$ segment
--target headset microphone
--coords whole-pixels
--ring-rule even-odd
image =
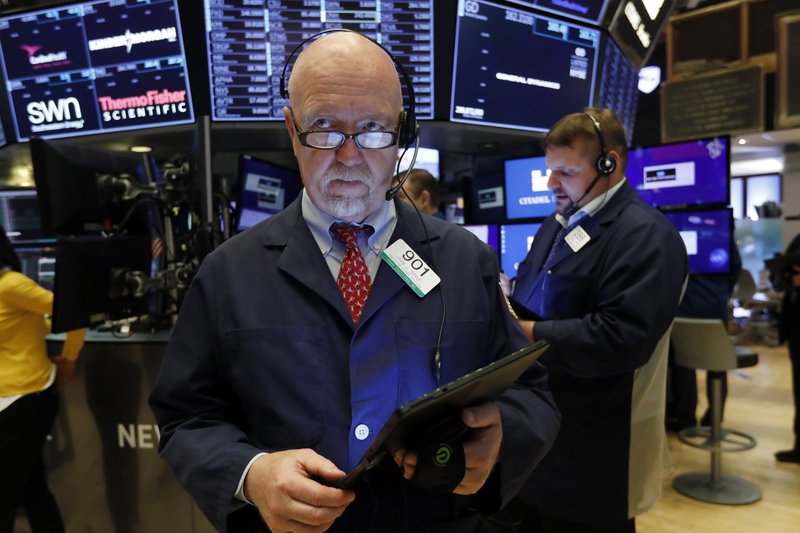
[[[565,212],[564,216],[568,219],[577,212],[580,208],[580,203],[589,193],[593,188],[597,182],[602,176],[599,172],[589,185],[581,196],[577,201],[572,202],[572,206]]]

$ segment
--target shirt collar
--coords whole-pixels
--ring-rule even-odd
[[[321,252],[325,256],[329,254],[333,245],[333,238],[330,232],[331,225],[341,221],[318,208],[312,201],[304,189],[301,193],[301,205],[302,215],[310,230]],[[397,217],[396,207],[393,201],[381,202],[380,207],[368,215],[361,224],[374,228],[372,232],[368,234],[367,242],[369,247],[375,254],[379,254],[385,246],[394,227]]]
[[[620,182],[592,200],[582,207],[568,219],[556,212],[555,219],[565,228],[578,221],[584,216],[593,214],[601,208],[604,203],[608,202],[621,187],[625,181],[623,178]]]

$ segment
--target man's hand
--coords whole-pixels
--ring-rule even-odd
[[[244,492],[247,499],[256,505],[271,531],[276,532],[313,533],[326,531],[356,497],[352,491],[324,486],[310,477],[317,476],[331,481],[343,478],[345,473],[338,469],[332,462],[309,449],[302,449],[270,453],[260,457],[254,462],[247,474],[244,483]]]
[[[531,320],[518,319],[518,323],[531,342],[531,343],[535,342],[533,334],[533,329],[535,322]]]
[[[466,462],[466,469],[464,477],[459,485],[452,491],[456,494],[467,495],[476,493],[485,483],[498,459],[502,437],[502,424],[499,410],[494,403],[490,402],[464,409],[461,413],[461,419],[469,429],[469,440],[464,442],[464,447]],[[417,455],[415,451],[400,449],[394,455],[395,463],[402,468],[404,477],[409,480],[414,474],[417,462]]]

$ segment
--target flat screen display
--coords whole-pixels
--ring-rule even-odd
[[[640,68],[645,65],[657,42],[662,29],[677,0],[621,0],[608,26],[609,32],[620,46],[620,47],[636,68]]]
[[[458,6],[450,117],[451,121],[545,132],[560,118],[592,104],[598,61],[601,30],[544,16],[537,13],[502,6],[481,0],[460,0]]]
[[[239,197],[237,203],[237,231],[242,231],[281,211],[297,197],[302,187],[301,177],[297,171],[291,170],[245,154],[240,157],[239,180]]]
[[[32,189],[19,189],[15,190],[0,190],[0,222],[5,229],[10,241],[15,244],[22,243],[54,243],[56,239],[46,239],[42,229],[39,206],[36,190]]]
[[[655,207],[668,208],[714,204],[729,205],[729,195],[730,141],[728,137],[718,137],[630,150],[626,176],[631,184],[638,192],[643,201]]]
[[[728,274],[730,270],[733,220],[732,211],[727,209],[701,211],[667,212],[666,216],[678,230],[686,246],[691,274]]]
[[[483,242],[487,244],[495,250],[496,252],[499,251],[499,226],[492,224],[487,225],[465,225],[461,227],[471,232]]]
[[[440,179],[439,149],[420,147],[417,152],[416,159],[414,163],[414,169],[420,169],[428,171],[434,178]],[[398,155],[400,159],[399,172],[402,173],[408,169],[413,158],[414,152],[413,147],[403,154],[402,150]]]
[[[0,52],[17,140],[24,141],[34,136],[43,138],[90,134],[192,122],[193,114],[176,0],[106,0],[88,2],[0,18]]]
[[[519,4],[556,14],[569,18],[599,25],[605,12],[607,4],[616,0],[542,0],[526,1],[510,0],[512,3]]]
[[[530,223],[528,224],[505,224],[500,226],[500,264],[502,272],[512,279],[516,277],[519,265],[526,257],[533,243],[536,234],[542,224],[536,223]]]
[[[21,272],[22,273],[33,280],[46,289],[53,291],[54,289],[56,254],[55,240],[51,246],[45,246],[23,245],[19,246],[15,245],[15,252],[20,260]]]
[[[505,160],[505,170],[506,216],[508,220],[545,217],[551,214],[555,208],[555,202],[554,197],[547,185],[549,173],[545,161],[545,156],[528,158]]]
[[[602,40],[603,46],[601,68],[598,84],[598,93],[594,106],[602,108],[608,108],[614,111],[623,126],[628,144],[632,144],[638,102],[639,88],[639,72],[610,37],[604,35]]]
[[[433,53],[433,1],[408,2],[404,1],[300,2],[229,0],[204,0],[209,77],[213,119],[222,121],[259,120],[283,120],[283,107],[290,104],[281,96],[279,82],[285,63],[294,49],[306,39],[323,30],[341,28],[357,31],[379,42],[403,65],[414,86],[416,116],[423,119],[433,119],[434,58]],[[286,83],[291,76],[291,63],[286,76]]]

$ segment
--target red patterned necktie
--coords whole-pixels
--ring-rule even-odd
[[[354,323],[357,326],[371,288],[371,282],[368,268],[358,245],[358,235],[367,229],[364,227],[359,227],[336,223],[331,228],[336,238],[345,244],[345,253],[337,280],[338,287],[347,305]]]

